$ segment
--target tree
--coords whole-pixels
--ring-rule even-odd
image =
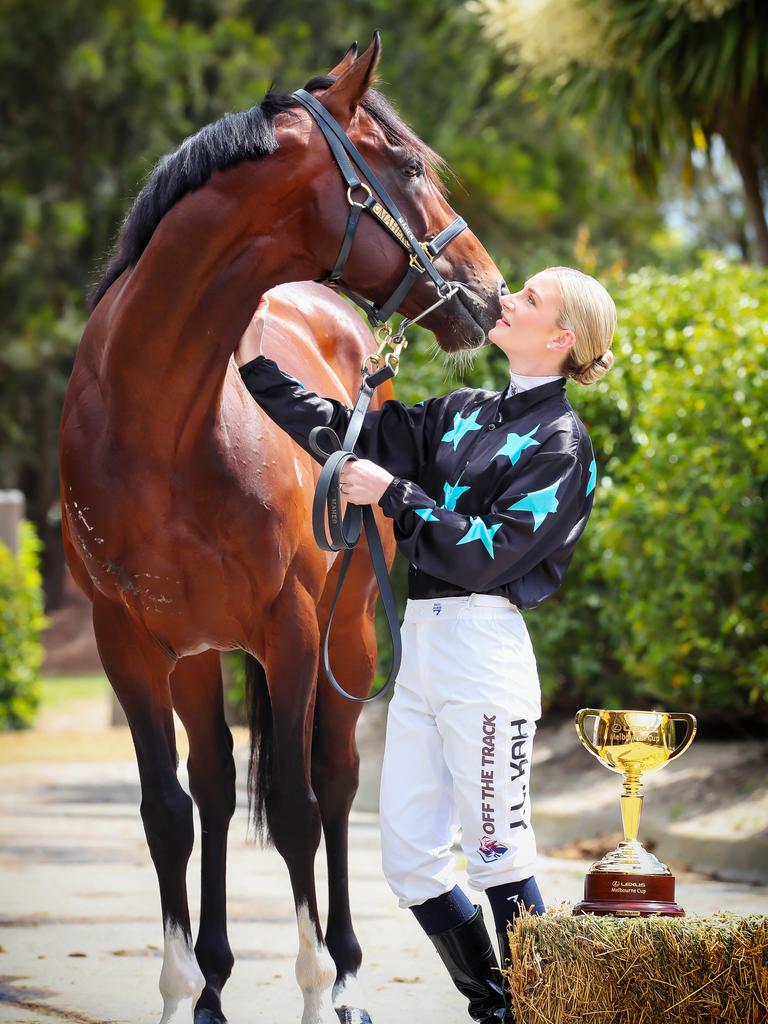
[[[535,0],[524,5],[514,0],[474,0],[483,10],[496,39],[513,48],[519,72],[549,84],[554,94],[572,110],[588,113],[622,144],[628,146],[637,180],[649,188],[655,187],[665,157],[682,147],[688,152],[707,147],[712,136],[719,135],[739,172],[757,260],[768,266],[768,226],[763,188],[768,170],[768,122],[763,114],[768,106],[768,7],[763,0]]]

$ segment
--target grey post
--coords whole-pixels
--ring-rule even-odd
[[[13,555],[17,555],[19,543],[19,527],[25,513],[25,501],[23,493],[18,490],[0,490],[0,541],[8,547]]]

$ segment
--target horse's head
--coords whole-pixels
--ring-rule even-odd
[[[178,316],[185,322],[184,301],[198,302],[200,281],[217,274],[219,305],[208,296],[207,308],[221,336],[230,339],[222,321],[232,318],[231,332],[242,332],[248,303],[256,295],[280,282],[327,276],[336,267],[352,207],[365,201],[374,177],[393,202],[405,226],[400,238],[426,258],[417,244],[434,240],[438,254],[427,271],[411,274],[407,291],[399,287],[409,267],[409,252],[396,239],[396,220],[362,211],[354,239],[338,279],[342,285],[379,306],[396,307],[408,317],[418,316],[439,301],[438,286],[457,291],[422,320],[446,352],[479,347],[500,314],[499,296],[505,288],[500,273],[481,244],[467,228],[447,241],[443,233],[456,218],[439,185],[440,160],[401,120],[383,97],[370,88],[380,53],[379,34],[360,58],[353,47],[329,76],[311,81],[303,95],[268,94],[260,104],[246,112],[226,116],[200,130],[157,164],[127,216],[109,264],[91,299],[94,307],[126,270],[139,270],[139,283],[166,280],[165,266],[185,265],[188,295],[174,299]],[[360,171],[351,191],[338,164],[317,122],[331,114],[345,144],[351,142],[370,171]],[[201,257],[201,267],[192,271],[191,254]]]
[[[378,32],[369,48],[358,58],[354,46],[326,79],[315,79],[307,87],[339,124],[389,194],[419,242],[430,242],[457,217],[444,196],[438,174],[442,162],[401,120],[385,99],[370,88],[381,51]],[[455,295],[427,316],[421,323],[434,332],[441,347],[448,352],[480,346],[500,314],[499,295],[506,290],[499,270],[473,233],[468,228],[452,239],[433,262],[444,279],[458,288]],[[310,115],[302,111],[300,131],[312,177],[313,206],[310,229],[310,247],[330,271],[336,261],[350,211],[346,183],[320,129]],[[363,212],[340,283],[381,306],[393,295],[408,268],[408,253],[375,217]],[[424,272],[398,308],[407,316],[414,317],[438,301],[436,286]],[[353,201],[365,200],[364,189],[353,193]]]

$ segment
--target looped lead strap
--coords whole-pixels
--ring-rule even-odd
[[[402,653],[398,614],[385,557],[371,505],[361,506],[349,503],[342,519],[339,479],[344,466],[348,461],[356,459],[353,450],[363,424],[365,414],[376,387],[396,374],[393,366],[386,364],[373,374],[364,369],[362,384],[343,440],[328,426],[315,427],[310,433],[309,444],[313,451],[324,463],[317,483],[312,512],[313,533],[319,546],[326,551],[344,551],[338,579],[323,639],[323,664],[329,683],[342,696],[352,701],[364,703],[385,695],[395,682],[400,666]],[[333,618],[353,552],[364,529],[392,643],[392,662],[384,686],[374,696],[357,697],[347,692],[335,677],[330,664],[329,644]]]

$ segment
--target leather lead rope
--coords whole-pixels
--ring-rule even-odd
[[[357,703],[366,703],[385,695],[394,683],[400,667],[402,652],[398,614],[385,557],[373,511],[370,505],[363,506],[348,504],[346,514],[342,519],[339,479],[344,466],[348,461],[356,459],[353,450],[363,424],[364,416],[376,387],[396,374],[396,364],[389,362],[372,374],[363,368],[363,381],[343,440],[328,426],[315,427],[310,433],[309,445],[324,464],[318,480],[313,504],[312,521],[315,540],[322,549],[328,551],[345,550],[323,640],[323,663],[329,683],[342,696]],[[392,643],[392,662],[384,686],[375,694],[365,697],[357,697],[347,692],[335,677],[330,664],[329,643],[334,614],[354,550],[364,528],[372,563]],[[322,447],[321,440],[325,440],[328,447]],[[328,530],[326,534],[326,513]]]

